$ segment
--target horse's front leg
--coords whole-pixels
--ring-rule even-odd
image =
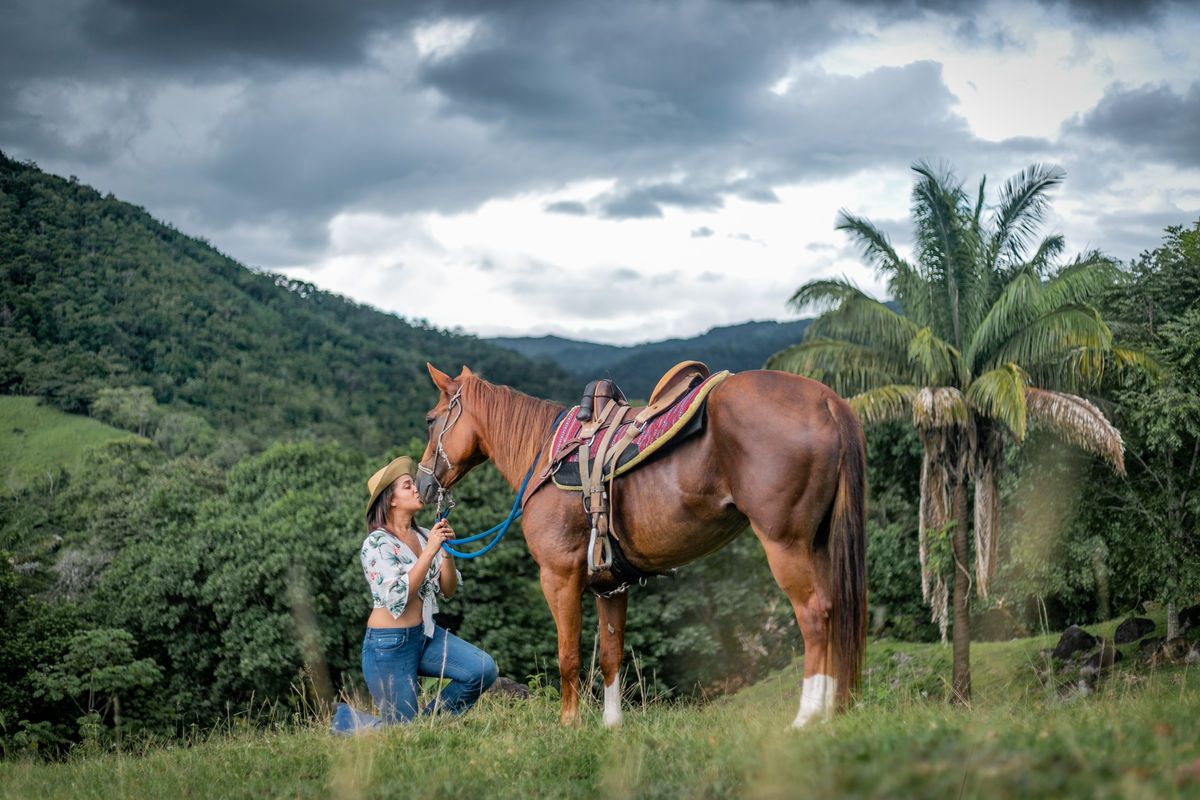
[[[543,567],[540,573],[541,585],[555,622],[558,636],[558,659],[560,672],[562,705],[561,720],[564,724],[575,724],[578,720],[579,686],[580,675],[581,601],[584,580],[581,563],[578,570],[556,571]]]
[[[604,684],[604,702],[603,721],[606,727],[616,727],[622,723],[621,699],[622,691],[620,677],[628,600],[628,592],[624,591],[612,596],[596,598],[599,623],[599,658]]]

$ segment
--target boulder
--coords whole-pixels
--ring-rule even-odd
[[[1052,657],[1061,660],[1066,660],[1079,651],[1089,650],[1099,645],[1099,640],[1076,625],[1072,625],[1065,631],[1052,652]]]
[[[1160,655],[1166,660],[1175,663],[1182,662],[1191,648],[1190,643],[1183,637],[1175,637],[1164,643],[1160,651]]]
[[[1130,617],[1121,622],[1114,633],[1114,644],[1119,645],[1127,644],[1143,638],[1154,632],[1156,626],[1150,619],[1138,617]]]
[[[505,677],[498,677],[491,686],[488,691],[498,694],[511,696],[523,699],[530,698],[532,695],[530,688],[526,685]]]
[[[1159,649],[1165,640],[1161,637],[1148,637],[1139,642],[1139,656],[1142,661],[1148,663]]]
[[[1122,653],[1116,649],[1112,643],[1102,641],[1099,650],[1090,656],[1085,663],[1085,668],[1091,668],[1097,672],[1100,670],[1111,666],[1122,659]]]
[[[1179,631],[1180,635],[1192,628],[1200,627],[1200,604],[1181,610],[1178,615],[1179,621]]]

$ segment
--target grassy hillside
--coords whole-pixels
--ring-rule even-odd
[[[19,491],[35,478],[49,476],[61,470],[71,472],[83,453],[95,446],[112,440],[128,437],[128,433],[88,418],[64,413],[45,406],[39,406],[36,398],[0,396],[0,478],[8,491]]]
[[[336,440],[375,454],[424,431],[423,417],[433,392],[423,365],[428,359],[451,371],[467,363],[490,379],[545,397],[568,400],[579,388],[560,368],[548,362],[536,364],[510,350],[480,340],[412,323],[288,277],[252,271],[208,245],[150,217],[144,210],[0,154],[0,394],[36,396],[67,412],[88,413],[104,389],[149,387],[158,406],[203,420],[221,436],[235,436],[257,449],[282,439]]]
[[[1034,668],[1055,636],[973,646],[976,704],[970,711],[943,704],[938,687],[950,658],[948,646],[887,642],[870,646],[862,699],[857,709],[824,725],[796,732],[787,728],[797,709],[799,664],[737,695],[703,707],[633,701],[622,730],[603,730],[596,707],[587,708],[583,726],[564,730],[557,722],[557,703],[551,691],[538,689],[528,701],[486,695],[477,710],[458,720],[424,722],[345,740],[328,737],[320,719],[293,729],[259,730],[247,723],[254,711],[232,718],[222,730],[198,737],[189,748],[141,746],[119,755],[80,752],[63,764],[0,763],[0,794],[21,798],[202,797],[556,797],[1142,797],[1200,796],[1200,745],[1195,734],[1195,709],[1200,706],[1200,670],[1185,667],[1145,668],[1129,657],[1090,696],[1064,696],[1039,684]]]

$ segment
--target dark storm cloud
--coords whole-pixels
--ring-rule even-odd
[[[1180,211],[1171,212],[1135,213],[1121,211],[1120,213],[1103,215],[1096,220],[1098,228],[1104,231],[1105,241],[1103,247],[1105,253],[1127,264],[1161,245],[1163,241],[1163,231],[1170,226],[1192,226],[1197,220],[1197,214]],[[1081,243],[1080,251],[1097,246],[1097,242]]]
[[[607,200],[602,204],[602,215],[611,219],[662,217],[662,206],[670,206],[693,210],[713,210],[723,207],[723,201],[718,193],[691,188],[683,185],[660,184],[631,190],[618,197]]]
[[[659,204],[643,195],[635,194],[630,194],[604,203],[601,212],[603,218],[616,220],[660,218],[664,215]]]
[[[1168,163],[1200,167],[1200,82],[1196,82],[1181,96],[1165,86],[1148,85],[1132,88],[1117,85],[1108,90],[1100,102],[1080,120],[1073,121],[1067,128],[1110,141],[1151,158]]]
[[[575,201],[560,201],[552,203],[546,205],[544,210],[549,213],[553,213],[577,216],[584,216],[587,212],[586,206],[582,203]]]
[[[329,219],[341,210],[462,212],[498,196],[553,189],[575,180],[609,179],[613,187],[606,196],[551,204],[547,212],[621,219],[656,218],[669,208],[718,209],[731,198],[778,203],[774,186],[853,173],[869,184],[873,169],[939,154],[962,164],[979,150],[935,62],[918,62],[852,77],[813,71],[795,76],[795,67],[855,34],[837,22],[837,5],[805,2],[690,2],[622,3],[447,0],[431,3],[240,0],[18,0],[7,4],[0,29],[0,147],[96,184],[174,220],[183,212],[207,234],[241,225],[271,229],[301,252],[322,244]],[[955,0],[860,1],[880,24],[935,12],[958,22],[959,35],[1000,47],[1015,46],[996,23],[984,24]],[[468,42],[437,57],[419,54],[411,36],[416,27],[445,17],[476,25]],[[1102,23],[1150,18],[1162,3],[1056,2],[1071,13]],[[210,131],[193,143],[183,137],[192,121],[178,122],[161,108],[174,90]],[[1084,124],[1117,139],[1132,135],[1097,110]],[[1183,136],[1162,131],[1154,146],[1164,154],[1181,152]],[[992,146],[1013,153],[1038,144],[1011,141]],[[785,75],[795,77],[788,93],[769,91]],[[1194,92],[1179,105],[1195,110]]]
[[[1181,5],[1190,0],[1038,0],[1042,5],[1053,8],[1064,8],[1075,18],[1091,26],[1099,28],[1111,28],[1152,22],[1160,18],[1164,11],[1172,6]]]

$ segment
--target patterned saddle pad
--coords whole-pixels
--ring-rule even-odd
[[[731,374],[727,369],[710,376],[688,392],[672,406],[648,421],[643,429],[617,459],[616,476],[625,473],[642,463],[669,443],[676,443],[701,430],[704,422],[704,406],[707,396],[712,389]],[[571,444],[578,436],[584,424],[575,418],[576,406],[567,415],[557,428],[553,441],[552,460],[558,463],[552,477],[554,484],[560,488],[570,490],[582,490],[579,472],[578,442]],[[590,446],[590,457],[595,458],[605,431],[601,429],[593,436]],[[621,423],[613,437],[613,441],[619,440],[633,421]],[[603,475],[604,480],[611,478],[613,465],[608,464]],[[563,457],[562,450],[567,446],[570,452]]]

